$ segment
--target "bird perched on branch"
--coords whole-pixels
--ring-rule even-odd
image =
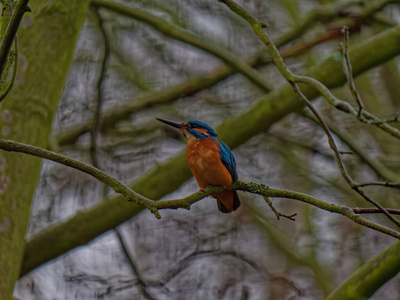
[[[204,123],[199,121],[178,122],[160,118],[157,118],[159,121],[179,129],[188,140],[187,151],[187,160],[191,170],[201,190],[210,185],[228,187],[238,180],[238,176],[236,170],[236,163],[233,155],[228,146],[217,138],[217,133],[211,127]],[[224,213],[229,213],[237,209],[240,205],[240,200],[236,190],[234,191],[226,191],[213,195],[217,200],[218,209]]]

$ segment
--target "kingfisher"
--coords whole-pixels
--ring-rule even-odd
[[[184,122],[178,122],[166,119],[155,118],[164,123],[179,129],[188,140],[186,157],[190,168],[201,190],[210,185],[228,187],[238,180],[235,159],[229,147],[217,138],[218,136],[214,129],[202,122],[195,120]],[[217,199],[218,210],[224,213],[229,213],[234,211],[241,205],[240,200],[236,190],[232,191],[225,191],[212,196]]]

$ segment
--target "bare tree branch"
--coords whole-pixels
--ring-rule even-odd
[[[143,280],[133,259],[130,254],[128,249],[125,243],[122,233],[119,228],[115,228],[115,232],[122,249],[128,261],[132,271],[137,278],[137,282],[142,293],[145,298],[149,300],[154,300],[154,297],[150,295],[146,288],[147,287],[147,283]]]
[[[237,190],[244,191],[268,197],[288,198],[301,201],[331,212],[341,214],[361,225],[376,230],[394,237],[400,239],[400,232],[364,219],[357,215],[351,208],[327,203],[307,195],[291,191],[284,190],[270,189],[263,184],[258,184],[250,182],[238,181],[231,186],[226,188],[214,186],[210,186],[204,189],[184,198],[171,200],[155,201],[138,194],[132,190],[127,186],[111,176],[96,168],[63,155],[40,148],[13,141],[0,139],[0,149],[7,151],[24,153],[54,161],[79,170],[92,176],[111,187],[116,192],[125,196],[127,200],[144,206],[158,218],[161,217],[158,210],[165,209],[176,209],[181,208],[190,209],[191,205],[210,195],[229,190]]]
[[[349,28],[345,25],[342,30],[342,31],[344,35],[344,43],[339,43],[340,47],[339,47],[342,53],[345,72],[348,84],[351,92],[359,108],[357,115],[359,119],[361,116],[362,111],[364,108],[361,98],[355,86],[353,75],[351,61],[350,63],[349,50]]]
[[[393,188],[400,189],[400,183],[391,182],[385,181],[387,182],[382,182],[377,181],[373,182],[359,183],[357,185],[358,187],[369,186],[378,186],[389,187]]]
[[[102,38],[104,47],[103,52],[103,57],[102,62],[100,67],[100,71],[96,86],[97,96],[97,101],[96,101],[93,126],[91,132],[91,140],[90,153],[93,165],[93,166],[98,167],[97,154],[96,156],[97,148],[97,144],[98,136],[100,132],[100,126],[102,110],[103,98],[103,92],[102,88],[105,77],[106,69],[108,63],[110,51],[109,41],[106,30],[105,31],[103,20],[100,14],[98,7],[95,5],[93,10],[98,22],[99,29],[101,33]]]
[[[198,37],[180,29],[174,26],[163,19],[159,18],[139,9],[126,6],[118,3],[105,0],[92,0],[91,3],[97,6],[100,6],[128,17],[132,17],[138,20],[142,21],[155,28],[165,35],[189,44],[196,46],[196,47],[214,55],[241,73],[260,88],[267,92],[271,90],[271,86],[246,63],[234,55],[225,50],[215,46],[208,42]]]

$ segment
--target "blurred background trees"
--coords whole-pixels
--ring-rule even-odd
[[[12,116],[9,135],[2,129],[2,137],[48,148],[93,165],[127,183],[137,192],[153,199],[176,199],[198,190],[184,159],[185,140],[179,133],[156,121],[155,116],[182,121],[196,119],[211,125],[234,151],[240,179],[308,194],[326,202],[352,207],[371,207],[343,181],[323,131],[277,70],[265,48],[247,23],[217,1],[138,1],[92,0],[88,5],[83,2],[61,5],[31,0],[32,14],[24,18],[20,31],[20,46],[17,80],[12,92],[1,105],[2,122],[7,122],[8,111],[23,110],[23,114]],[[243,205],[236,213],[225,215],[218,213],[214,199],[207,198],[193,205],[190,210],[163,210],[161,220],[112,192],[101,183],[81,172],[44,160],[30,209],[29,204],[37,178],[28,173],[25,160],[34,161],[28,170],[39,170],[39,160],[20,154],[2,152],[15,171],[12,191],[25,194],[20,203],[24,214],[16,217],[23,231],[31,209],[24,259],[17,253],[23,276],[17,283],[13,296],[22,299],[323,299],[368,261],[396,242],[394,238],[358,225],[345,218],[293,200],[272,199],[276,208],[283,213],[297,213],[295,222],[276,218],[260,196],[241,192]],[[342,27],[350,29],[350,51],[356,86],[366,108],[398,129],[399,93],[399,1],[238,1],[260,21],[268,24],[267,32],[271,35],[290,69],[298,74],[309,74],[326,84],[337,97],[356,105],[348,86],[338,45],[343,42]],[[310,87],[302,86],[304,91],[327,121],[342,151],[349,151],[342,156],[350,174],[360,182],[381,180],[400,183],[399,140],[370,124],[365,124],[331,106]],[[399,209],[399,189],[372,186],[364,188],[368,195],[385,207]],[[395,277],[376,292],[372,299],[398,299],[400,295],[399,277]],[[387,227],[398,228],[381,214],[364,216]],[[85,15],[85,20],[76,43],[72,64],[64,82],[76,36]],[[40,66],[30,75],[24,71],[35,62]],[[52,21],[52,10],[64,18]],[[53,117],[40,117],[45,113],[52,116],[58,99],[58,108]],[[0,231],[8,225],[4,218],[0,220]],[[24,75],[34,82],[17,81]],[[39,24],[41,29],[28,31]],[[47,135],[52,121],[52,133]]]

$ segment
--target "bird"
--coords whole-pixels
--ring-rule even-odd
[[[210,185],[228,187],[238,180],[236,168],[236,162],[231,150],[227,145],[218,139],[218,135],[215,130],[208,125],[200,121],[194,120],[186,122],[178,122],[161,118],[155,119],[180,130],[188,140],[186,157],[189,166],[201,190]],[[217,206],[220,212],[225,213],[230,213],[238,209],[241,203],[237,191],[226,191],[212,195],[217,201]]]

